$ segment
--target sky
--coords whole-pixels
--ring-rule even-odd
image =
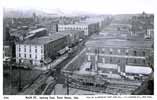
[[[3,8],[20,9],[24,10],[25,9],[33,9],[40,10],[50,13],[48,12],[52,12],[54,10],[60,10],[64,12],[65,13],[72,13],[76,11],[79,12],[85,12],[99,14],[111,14],[128,13],[140,13],[144,11],[148,13],[154,13],[155,9],[155,4],[157,4],[155,1],[156,0],[3,0],[2,4]]]

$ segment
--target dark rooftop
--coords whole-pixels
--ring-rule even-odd
[[[66,36],[65,34],[55,34],[57,33],[53,34],[50,36],[46,36],[38,38],[35,38],[31,40],[27,40],[21,43],[22,44],[37,44],[41,45],[46,44],[50,42],[55,41]]]
[[[86,46],[101,47],[119,47],[126,48],[124,47],[129,48],[152,48],[153,42],[151,41],[137,41],[122,39],[100,39],[96,40],[89,40],[86,44]]]

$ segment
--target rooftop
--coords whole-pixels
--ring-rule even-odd
[[[71,33],[72,34],[76,34],[84,31],[78,30],[64,30],[66,31],[56,32],[56,34],[67,34]]]
[[[50,36],[46,36],[38,38],[35,38],[31,40],[27,40],[22,43],[24,44],[37,44],[41,45],[46,44],[50,42],[55,41],[66,36],[67,35],[61,34],[55,34],[57,33],[53,34]]]
[[[115,39],[117,38],[113,39],[109,39],[105,38],[107,39],[101,39],[93,40],[89,40],[86,44],[86,46],[103,47],[126,47],[133,48],[131,47],[136,48],[152,48],[153,42],[151,41],[137,41],[122,39]]]
[[[38,32],[45,30],[47,29],[45,28],[38,28],[40,29],[36,29],[29,32],[31,34]]]
[[[85,26],[91,24],[96,23],[96,21],[84,21],[82,22],[77,23],[73,24],[69,24],[65,25],[60,24],[59,26],[81,26],[79,25],[83,26],[84,25]]]

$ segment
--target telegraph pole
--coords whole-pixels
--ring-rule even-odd
[[[69,75],[67,78],[67,95],[69,95]]]
[[[19,65],[18,67],[19,77],[18,81],[19,79],[18,90],[19,91],[21,91],[21,75],[20,64]]]
[[[12,67],[10,63],[7,64],[10,66],[10,93],[12,96]]]

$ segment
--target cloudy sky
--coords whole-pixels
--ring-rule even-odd
[[[156,0],[3,0],[3,4],[2,2],[3,7],[7,8],[20,9],[31,9],[42,10],[48,12],[50,12],[54,10],[60,10],[64,12],[65,13],[71,13],[76,11],[93,13],[102,14],[107,14],[128,13],[137,13],[145,11],[146,12],[150,13],[154,13],[155,9]]]

